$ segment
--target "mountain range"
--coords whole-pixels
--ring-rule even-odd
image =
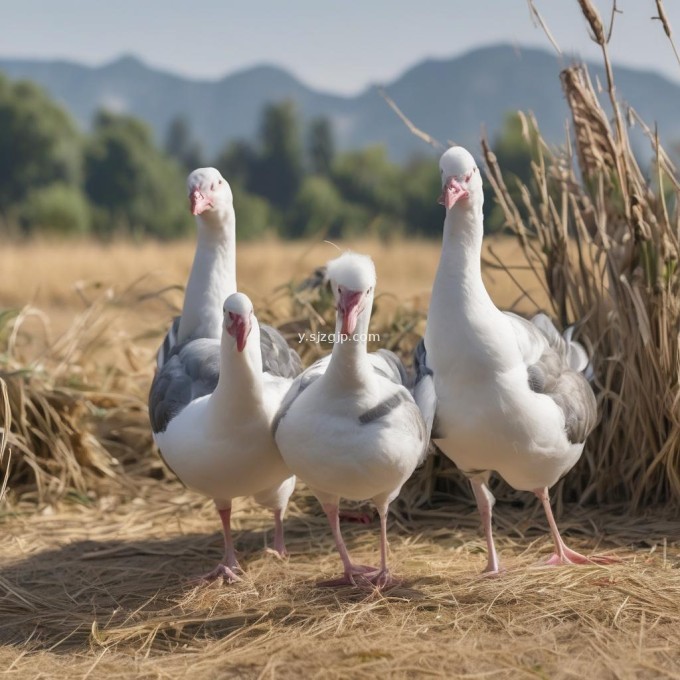
[[[218,80],[196,80],[151,68],[136,57],[126,56],[97,68],[64,61],[0,59],[0,70],[12,79],[28,79],[41,85],[72,114],[84,129],[89,125],[96,111],[102,108],[132,114],[148,121],[159,141],[163,139],[169,123],[179,115],[186,119],[209,159],[226,143],[238,139],[253,140],[257,134],[262,108],[268,103],[292,99],[304,120],[326,115],[332,122],[339,149],[359,148],[369,144],[384,144],[395,161],[403,161],[415,153],[433,153],[425,143],[410,133],[380,95],[378,86],[371,86],[355,96],[340,96],[314,90],[280,67],[262,65],[230,74]],[[416,126],[442,141],[451,140],[476,149],[482,127],[493,140],[509,110],[533,111],[548,142],[562,143],[568,113],[559,78],[561,63],[553,53],[538,49],[496,45],[477,49],[456,58],[422,61],[382,87]],[[657,74],[620,67],[614,69],[618,92],[652,127],[657,123],[663,139],[680,141],[680,85]],[[605,82],[603,68],[589,63],[592,78]]]

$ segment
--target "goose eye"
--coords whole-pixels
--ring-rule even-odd
[[[220,186],[223,182],[223,181],[221,178],[218,182],[219,185],[220,183]]]

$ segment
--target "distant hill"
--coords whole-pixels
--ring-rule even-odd
[[[209,158],[228,141],[241,138],[252,139],[256,136],[263,104],[289,98],[295,101],[304,120],[324,114],[332,121],[340,149],[349,149],[375,143],[386,144],[392,158],[401,162],[414,153],[429,153],[429,147],[409,133],[372,86],[353,98],[314,91],[283,69],[271,66],[260,66],[234,73],[214,81],[193,80],[148,67],[137,58],[127,56],[97,68],[61,61],[36,61],[0,59],[0,70],[13,79],[29,79],[42,85],[71,112],[83,127],[87,127],[99,108],[131,113],[148,121],[161,141],[170,121],[179,115],[185,116]],[[567,109],[559,82],[560,63],[551,52],[503,45],[481,48],[452,59],[422,61],[385,86],[387,92],[419,127],[442,141],[449,139],[476,148],[482,126],[492,138],[498,131],[508,110],[533,110],[548,141],[562,142]],[[657,74],[618,67],[615,73],[619,95],[632,105],[651,126],[657,123],[664,139],[680,141],[680,86]],[[602,68],[592,67],[591,74],[604,82]]]

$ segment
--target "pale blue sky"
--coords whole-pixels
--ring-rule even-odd
[[[118,0],[114,2],[85,0],[25,0],[0,3],[0,57],[64,58],[94,65],[107,62],[124,53],[133,53],[151,65],[191,76],[211,79],[264,61],[287,68],[310,86],[339,93],[355,93],[370,83],[387,82],[424,57],[449,57],[489,43],[502,42],[551,48],[543,32],[532,24],[526,0],[251,0],[239,2],[222,0]],[[617,17],[611,49],[617,63],[658,71],[680,83],[680,68],[658,22],[649,18],[656,14],[655,0],[617,0],[623,14]],[[597,57],[597,48],[589,39],[576,0],[534,0],[563,50]],[[667,11],[680,41],[680,0],[666,0]],[[611,9],[611,0],[594,0],[608,22]]]

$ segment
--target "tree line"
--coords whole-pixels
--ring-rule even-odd
[[[227,145],[213,157],[198,145],[186,120],[179,118],[170,123],[163,145],[156,144],[150,126],[132,116],[102,111],[96,115],[89,133],[80,132],[70,115],[41,88],[30,82],[11,82],[0,74],[0,229],[7,234],[91,234],[105,239],[116,235],[173,238],[189,233],[194,224],[187,207],[185,176],[196,167],[213,164],[233,186],[239,238],[254,238],[271,231],[285,238],[370,234],[386,238],[396,235],[440,236],[443,212],[436,202],[441,187],[436,156],[413,158],[402,166],[391,162],[384,146],[372,146],[359,150],[338,152],[329,120],[320,117],[303,125],[292,101],[273,103],[263,108],[256,142],[236,141]],[[511,117],[494,147],[513,173],[528,180],[531,156],[515,118]],[[487,200],[488,227],[502,227],[502,217]]]

